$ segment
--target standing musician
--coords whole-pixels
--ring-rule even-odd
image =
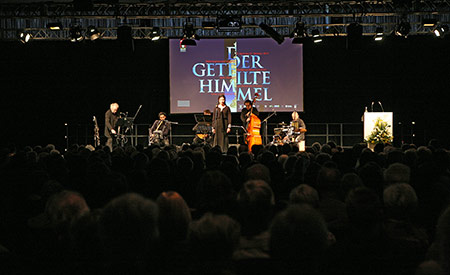
[[[306,126],[303,120],[301,119],[300,119],[299,115],[295,110],[292,114],[292,120],[290,123],[290,125],[293,131],[294,141],[298,143],[300,152],[305,150],[305,138]]]
[[[250,115],[251,113],[257,116],[259,116],[259,112],[256,107],[253,107],[253,111],[252,109],[252,105],[253,105],[251,100],[246,100],[244,103],[245,106],[246,107],[241,110],[241,114],[240,116],[241,120],[243,123],[244,128],[247,129],[248,124],[250,121]]]
[[[107,138],[106,146],[108,146],[112,152],[113,146],[113,136],[117,135],[117,129],[116,129],[118,118],[119,120],[119,115],[118,111],[119,107],[118,103],[110,103],[110,108],[106,111],[105,116],[105,127],[104,134]]]
[[[241,119],[247,132],[246,142],[248,147],[249,151],[251,151],[253,145],[262,145],[262,139],[260,134],[261,122],[258,117],[259,113],[257,109],[253,105],[255,101],[261,94],[256,93],[253,101],[247,100],[244,102],[245,108],[241,112]]]
[[[220,95],[218,98],[218,103],[214,109],[213,113],[212,124],[212,130],[214,137],[213,146],[219,145],[223,153],[228,150],[229,139],[228,141],[228,134],[231,130],[231,112],[230,108],[226,104],[226,99],[224,95]]]
[[[159,116],[159,120],[155,120],[155,121],[152,126],[149,130],[149,145],[155,143],[159,143],[163,144],[166,146],[170,145],[169,144],[169,132],[171,127],[169,122],[166,119],[166,113],[162,112],[161,112],[157,115]]]

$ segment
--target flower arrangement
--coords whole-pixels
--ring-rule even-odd
[[[393,141],[393,137],[390,131],[390,127],[391,127],[388,123],[384,121],[380,118],[378,118],[375,123],[374,129],[373,130],[369,136],[365,139],[365,142],[373,144],[382,143],[390,143]]]

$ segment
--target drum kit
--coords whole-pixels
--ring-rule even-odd
[[[273,140],[270,144],[280,145],[299,142],[300,140],[301,135],[299,134],[306,132],[306,129],[300,129],[300,128],[296,130],[293,124],[294,123],[289,124],[289,125],[283,122],[282,123],[278,123],[278,127],[274,128],[274,133]]]

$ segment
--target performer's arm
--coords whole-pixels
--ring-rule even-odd
[[[165,125],[163,132],[163,136],[166,137],[169,135],[169,131],[171,126],[171,124],[166,122],[164,123]]]
[[[253,109],[252,113],[256,115],[257,116],[259,116],[259,110],[258,112],[257,108],[253,107]]]
[[[155,130],[157,123],[158,120],[155,120],[151,128],[150,129],[150,135],[153,134],[154,129]]]
[[[300,128],[302,129],[306,129],[306,126],[303,120],[300,119]]]
[[[231,130],[232,117],[231,114],[231,110],[227,105],[227,119],[228,121],[227,132],[228,134]]]
[[[212,128],[212,133],[215,133],[216,115],[217,107],[215,107],[213,111],[212,122],[212,126],[211,124]]]
[[[241,112],[240,117],[241,121],[245,124],[246,123],[247,115],[246,117],[247,112],[246,110],[248,109],[243,109]]]
[[[105,114],[105,124],[107,129],[109,133],[116,134],[116,130],[113,127],[111,123],[111,117],[114,115],[110,112],[108,110]]]

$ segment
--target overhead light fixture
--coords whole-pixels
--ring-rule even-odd
[[[423,27],[433,27],[437,24],[437,20],[435,19],[423,19],[422,22]]]
[[[315,29],[311,31],[312,38],[314,43],[318,43],[322,42],[322,38],[321,38],[319,30]]]
[[[59,22],[52,22],[54,23],[49,23],[47,24],[47,28],[54,31],[61,30],[63,29],[61,28],[63,28],[61,23]]]
[[[188,46],[195,46],[197,45],[195,40],[199,40],[198,36],[196,35],[193,23],[189,22],[186,22],[183,28],[183,37],[181,43],[181,45]]]
[[[91,25],[92,26],[88,26],[87,30],[87,34],[86,34],[88,38],[92,41],[99,39],[101,37],[101,33],[100,32],[95,26]]]
[[[216,27],[216,22],[210,21],[202,21],[202,29],[207,30],[214,30]]]
[[[241,30],[242,22],[240,17],[234,16],[223,16],[217,18],[217,29],[218,31],[227,32],[238,32]]]
[[[400,36],[406,38],[408,35],[411,29],[411,27],[410,23],[406,21],[401,21],[396,27],[395,31],[395,35]]]
[[[150,36],[151,40],[154,41],[159,40],[161,38],[162,32],[160,28],[158,27],[153,27],[151,31]]]
[[[72,42],[79,42],[83,40],[84,38],[82,34],[82,32],[81,27],[80,27],[77,25],[73,26],[71,26],[69,30],[70,40]]]
[[[290,36],[293,37],[292,43],[295,44],[300,44],[304,43],[306,38],[308,37],[306,29],[304,22],[298,21],[297,21],[294,29]]]
[[[29,32],[24,31],[20,31],[18,35],[19,41],[25,44],[29,42],[31,40],[32,36]]]
[[[375,41],[382,41],[384,36],[384,31],[382,27],[377,27],[376,30],[374,38]]]
[[[265,33],[275,40],[278,44],[282,44],[284,41],[284,37],[277,32],[276,30],[269,26],[264,23],[260,23],[259,26]]]
[[[436,27],[433,31],[433,33],[434,33],[436,37],[442,37],[449,32],[449,28],[448,25],[440,25]]]

